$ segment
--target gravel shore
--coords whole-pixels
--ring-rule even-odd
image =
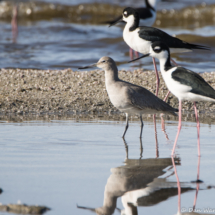
[[[70,114],[95,114],[104,113],[113,114],[119,111],[111,105],[105,87],[104,71],[99,70],[87,71],[72,71],[71,69],[59,70],[43,70],[21,69],[0,69],[0,114],[63,114],[67,113]],[[123,80],[142,86],[155,93],[156,81],[154,71],[147,71],[140,69],[132,71],[119,70],[119,77]],[[197,106],[201,113],[208,114],[215,112],[215,104],[208,102],[199,102]],[[205,73],[199,74],[215,89],[215,72],[210,73]],[[159,97],[163,99],[167,92],[167,90],[160,73],[161,81]],[[171,93],[167,101],[170,105],[176,108],[178,107],[178,100]],[[183,111],[192,111],[192,103],[184,101],[183,104]]]

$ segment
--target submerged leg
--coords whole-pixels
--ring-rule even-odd
[[[128,159],[128,145],[124,138],[123,137],[123,141],[125,146],[126,155],[126,159]]]
[[[126,133],[129,126],[129,122],[128,124],[129,118],[128,113],[126,113],[126,124],[124,132],[122,138],[124,139]]]
[[[156,59],[152,58],[153,62],[156,75],[156,97],[158,94],[159,88],[159,84],[160,82],[158,73],[155,60]]]
[[[162,130],[167,140],[169,141],[169,138],[166,132],[165,127],[165,122],[163,118],[163,116],[161,116],[161,122]]]
[[[139,53],[136,51],[134,51],[136,58],[139,58]]]
[[[175,151],[176,146],[178,138],[181,128],[181,114],[182,106],[182,102],[183,101],[179,100],[179,117],[178,130],[174,144],[171,155],[173,156]]]
[[[129,55],[131,60],[133,60],[133,51],[130,47],[129,51]]]
[[[196,183],[197,181],[196,192],[193,206],[193,211],[195,209],[196,205],[197,198],[199,189],[199,181],[200,167],[200,157],[199,155],[198,160],[197,174],[197,178]]]
[[[176,167],[175,162],[173,156],[172,158],[172,162],[174,169],[177,182],[178,192],[178,211],[180,214],[181,210],[181,190],[179,178],[178,176]]]
[[[153,118],[154,125],[155,135],[156,149],[156,158],[160,157],[159,156],[158,143],[157,134],[156,121],[156,116],[154,113]]]
[[[197,111],[196,104],[194,101],[194,108],[196,119],[197,125],[197,129],[198,143],[198,156],[200,156],[200,125],[198,117],[198,112]]]
[[[142,132],[144,124],[142,120],[142,115],[140,115],[141,128],[140,133],[140,138],[142,138]]]
[[[142,138],[140,138],[140,160],[142,157],[143,149],[142,142]]]

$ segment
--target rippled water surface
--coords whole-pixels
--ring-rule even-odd
[[[57,69],[66,68],[78,69],[77,67],[91,63],[97,62],[99,58],[105,55],[110,56],[118,62],[120,69],[132,69],[142,67],[146,69],[153,69],[151,60],[150,58],[131,64],[126,64],[129,59],[128,52],[128,47],[122,39],[122,26],[114,26],[110,28],[105,24],[102,23],[113,18],[121,12],[125,6],[132,6],[138,7],[144,5],[144,0],[139,0],[133,1],[131,5],[131,1],[96,1],[92,0],[74,1],[65,0],[61,1],[57,0],[29,1],[1,1],[0,22],[1,35],[0,42],[0,67],[19,68]],[[213,0],[201,1],[160,1],[157,6],[158,12],[157,19],[154,26],[160,28],[169,33],[189,42],[205,45],[211,47],[212,51],[197,51],[194,53],[190,53],[174,55],[175,60],[181,65],[198,72],[210,71],[214,71],[215,49],[214,37],[215,35],[215,6]],[[11,15],[14,2],[18,4],[19,8],[18,19],[18,35],[14,43],[11,31]]]
[[[68,117],[60,120],[55,118],[39,120],[35,118],[31,119],[2,118],[0,125],[0,172],[0,187],[4,192],[0,195],[2,204],[22,202],[28,204],[46,205],[52,209],[46,214],[92,214],[99,211],[106,210],[107,214],[120,214],[124,209],[127,214],[176,214],[178,210],[178,191],[175,170],[170,155],[177,129],[177,121],[166,120],[166,135],[170,137],[168,141],[161,129],[160,119],[157,119],[157,131],[158,149],[156,150],[154,126],[152,121],[145,121],[142,144],[143,148],[141,153],[140,141],[138,137],[140,127],[138,121],[131,121],[126,138],[127,150],[121,136],[125,123],[124,121],[113,121],[100,119],[94,120],[78,120]],[[196,180],[198,167],[196,126],[194,122],[184,121],[176,152],[177,156],[175,160],[178,178],[181,184],[181,209],[187,211],[192,209],[198,184],[190,182]],[[208,208],[214,210],[215,185],[214,176],[215,157],[214,156],[215,146],[214,142],[215,136],[214,132],[215,126],[213,121],[212,124],[201,123],[201,145],[202,155],[199,161],[199,179],[203,181],[199,186],[196,204],[196,208],[204,211]],[[133,213],[127,213],[132,209]],[[206,214],[214,214],[214,211]],[[86,210],[87,206],[91,210]]]

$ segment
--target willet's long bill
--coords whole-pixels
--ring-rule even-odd
[[[129,125],[128,126],[129,115],[136,114],[140,116],[141,126],[140,137],[142,137],[142,129],[143,127],[142,114],[148,114],[163,113],[175,115],[178,110],[172,107],[160,99],[152,93],[146,89],[140,86],[135,85],[131,83],[120,80],[118,76],[118,70],[115,62],[112,58],[108,57],[102,57],[97,63],[87,66],[78,69],[85,69],[94,67],[98,67],[105,70],[105,83],[107,92],[110,100],[115,107],[121,111],[126,113],[126,124],[125,129],[123,135],[123,139],[125,135]]]
[[[138,13],[135,9],[128,7],[129,8],[125,8],[122,14],[122,20],[126,22],[126,24],[123,33],[123,37],[128,46],[134,50],[143,54],[145,54],[149,53],[150,47],[153,42],[158,41],[165,42],[170,48],[171,53],[174,53],[190,51],[194,49],[201,49],[208,50],[209,48],[204,46],[192,44],[188,43],[170,35],[156,28],[144,26],[139,27],[139,23],[140,19]],[[153,57],[153,61],[157,79],[157,84],[156,95],[158,95],[159,85],[159,77],[154,58]]]
[[[182,101],[185,100],[194,101],[194,109],[197,123],[198,145],[198,155],[200,156],[200,125],[196,105],[196,101],[206,101],[215,102],[215,91],[201,76],[194,72],[182,67],[176,66],[172,66],[170,60],[170,51],[168,46],[164,43],[158,41],[151,44],[149,53],[139,58],[138,59],[150,56],[154,57],[159,59],[160,65],[160,70],[164,80],[169,90],[173,94],[178,98],[179,102],[179,119],[178,130],[173,148],[172,155],[174,154],[175,149],[181,128],[181,117]]]

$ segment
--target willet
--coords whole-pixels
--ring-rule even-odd
[[[143,127],[142,114],[148,114],[165,113],[173,115],[177,115],[175,114],[178,110],[172,107],[160,99],[152,93],[146,89],[140,86],[135,85],[131,83],[120,80],[118,76],[118,70],[115,61],[109,57],[102,57],[97,63],[87,66],[78,69],[85,69],[94,67],[98,67],[105,70],[105,83],[107,92],[111,102],[115,107],[121,111],[126,113],[126,124],[124,132],[122,137],[124,138],[127,130],[129,126],[128,122],[129,120],[129,115],[136,114],[140,116],[141,126],[140,137],[142,137],[142,131]]]
[[[140,25],[148,26],[152,26],[154,23],[156,19],[156,9],[157,1],[159,0],[145,0],[145,7],[136,8],[134,9],[138,12],[140,20]],[[120,20],[122,20],[122,14],[115,19],[110,21],[105,22],[110,25],[114,25],[116,23]],[[130,48],[129,54],[131,59],[133,59],[133,50]],[[135,52],[135,53],[138,58],[138,52]]]
[[[139,58],[143,58],[149,56],[151,56],[159,59],[160,63],[160,67],[161,73],[166,84],[169,90],[178,98],[179,102],[179,119],[178,130],[173,148],[172,155],[174,155],[174,153],[178,138],[181,128],[181,117],[182,101],[185,100],[194,101],[194,108],[196,119],[197,124],[198,144],[198,156],[200,156],[200,125],[196,105],[196,101],[206,101],[215,102],[215,91],[201,76],[194,72],[182,67],[176,66],[172,66],[170,60],[170,52],[169,48],[165,43],[157,41],[151,45],[149,53]]]
[[[147,54],[149,52],[151,44],[155,41],[161,41],[166,43],[171,49],[171,53],[185,52],[190,51],[194,49],[201,49],[208,50],[209,48],[204,46],[192,44],[188,43],[170,35],[156,28],[144,26],[139,27],[139,20],[140,20],[138,12],[134,9],[129,7],[125,8],[122,14],[122,20],[126,22],[126,25],[123,32],[123,36],[124,40],[128,45],[129,47],[138,52],[143,54]],[[157,84],[156,95],[158,95],[159,85],[159,77],[154,58],[152,58],[156,74],[157,80]]]

